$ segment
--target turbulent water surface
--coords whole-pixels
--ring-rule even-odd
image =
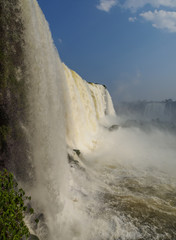
[[[151,127],[149,131],[133,126],[128,126],[123,123],[123,119],[116,116],[110,95],[104,86],[87,82],[74,72],[61,63],[50,33],[48,25],[40,9],[36,0],[21,0],[25,33],[25,54],[27,69],[27,77],[28,120],[26,126],[23,126],[27,139],[30,144],[28,161],[30,166],[29,173],[31,182],[21,182],[23,186],[32,197],[32,204],[36,212],[42,216],[37,227],[33,225],[31,219],[26,219],[32,233],[38,235],[41,240],[123,240],[176,239],[176,177],[175,173],[176,167],[176,138],[174,134]]]
[[[175,239],[176,235],[176,185],[175,170],[176,166],[175,161],[176,154],[175,147],[175,137],[153,130],[153,133],[147,133],[135,128],[127,129],[122,128],[115,132],[105,134],[105,138],[95,152],[91,153],[86,156],[86,163],[89,168],[94,174],[93,188],[96,195],[96,199],[94,209],[96,209],[95,218],[95,222],[99,227],[98,231],[100,236],[94,239]]]

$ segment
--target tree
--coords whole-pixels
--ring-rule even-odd
[[[33,209],[26,206],[25,203],[26,200],[31,200],[31,197],[26,196],[24,191],[21,187],[19,190],[17,183],[14,178],[13,174],[4,169],[3,171],[0,171],[0,239],[3,240],[18,240],[24,237],[28,238],[30,234],[28,228],[25,224],[24,220],[24,216],[25,212],[28,212],[33,213]]]

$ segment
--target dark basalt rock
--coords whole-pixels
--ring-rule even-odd
[[[119,130],[117,129],[119,129],[119,125],[111,125],[113,126],[109,127],[109,131]]]
[[[29,238],[27,239],[30,240],[39,240],[39,238],[35,235],[31,234]]]
[[[78,156],[79,157],[81,153],[79,149],[73,149],[74,153],[75,151]]]
[[[78,161],[73,158],[69,153],[68,156],[68,161],[71,165],[72,163],[78,165],[80,163]]]
[[[81,161],[83,158],[83,156],[80,156],[81,154],[80,150],[76,149],[73,149],[71,154],[71,152],[68,153],[68,161],[70,165],[71,168],[76,168],[82,170],[80,171],[85,171],[85,169],[82,165]]]
[[[101,85],[106,89],[107,89],[106,85],[98,83],[88,82],[88,84],[93,84],[91,85],[95,84],[97,85]]]

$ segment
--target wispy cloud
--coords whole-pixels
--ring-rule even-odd
[[[155,10],[154,12],[150,11],[142,13],[139,15],[142,17],[146,20],[150,22],[152,22],[152,26],[159,29],[164,29],[170,32],[176,32],[176,12],[173,12],[161,10]]]
[[[134,22],[138,19],[135,17],[130,17],[128,18],[129,22]]]
[[[176,0],[126,0],[122,6],[133,11],[135,11],[139,9],[144,7],[144,6],[148,4],[149,5],[155,8],[164,7],[169,7],[171,8],[176,7]]]
[[[134,17],[130,17],[128,18],[129,22],[133,22],[137,21],[137,17],[135,16],[139,16],[148,21],[152,23],[152,26],[158,29],[162,29],[166,30],[171,33],[176,32],[176,0],[122,0],[124,1],[118,0],[99,0],[99,4],[95,7],[100,10],[107,12],[109,12],[113,7],[117,5],[123,9],[127,9],[133,12],[137,12]],[[153,11],[148,11],[140,13],[142,10],[146,5],[149,5],[152,9],[153,7]]]
[[[112,9],[111,8],[115,6],[119,3],[119,6],[121,6],[123,8],[129,9],[134,12],[141,8],[142,8],[146,5],[149,5],[155,8],[163,7],[176,8],[176,0],[124,0],[124,3],[120,5],[119,0],[99,0],[99,4],[96,7],[100,10],[107,12],[108,12]]]
[[[96,5],[97,9],[107,12],[109,12],[111,8],[117,5],[118,1],[119,0],[100,0],[98,5],[97,6]]]

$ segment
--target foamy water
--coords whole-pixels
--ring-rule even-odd
[[[176,165],[175,136],[171,136],[155,130],[151,133],[147,133],[135,128],[129,129],[122,128],[111,133],[107,132],[102,134],[102,141],[99,146],[95,151],[85,155],[85,162],[87,171],[90,175],[91,180],[86,188],[89,192],[88,197],[92,196],[90,216],[93,217],[93,228],[91,225],[91,237],[85,238],[86,239],[174,239],[176,235],[175,221],[176,219],[176,177],[175,173]]]

